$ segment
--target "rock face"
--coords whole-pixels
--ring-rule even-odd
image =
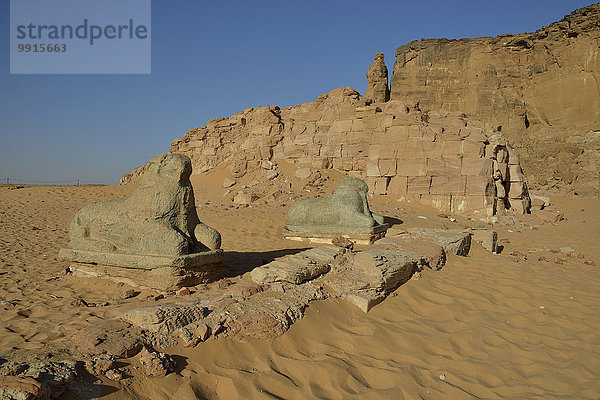
[[[232,179],[242,176],[249,170],[259,170],[265,161],[284,160],[314,171],[331,168],[353,177],[365,179],[372,193],[430,205],[444,211],[471,214],[483,219],[506,210],[515,213],[524,213],[530,208],[526,180],[521,169],[518,155],[504,137],[492,127],[457,112],[424,112],[412,103],[395,100],[373,105],[352,88],[341,88],[320,96],[313,102],[282,109],[272,106],[247,109],[230,117],[209,121],[206,127],[191,130],[172,143],[171,152],[185,154],[191,158],[195,173],[208,171],[219,165],[228,166]]]
[[[368,86],[363,97],[373,100],[375,102],[387,102],[390,98],[390,91],[388,85],[388,71],[384,59],[384,53],[377,53],[373,62],[366,74]]]
[[[592,193],[598,186],[597,168],[600,163],[600,92],[597,85],[600,80],[600,4],[594,4],[576,11],[559,21],[530,34],[507,35],[462,40],[429,39],[412,42],[397,49],[391,85],[391,99],[418,101],[422,109],[458,111],[496,126],[502,126],[502,133],[516,145],[522,156],[523,165],[536,187],[570,186],[583,193]]]
[[[163,154],[151,160],[143,175],[139,186],[131,197],[98,201],[78,211],[70,226],[70,242],[68,247],[60,251],[60,257],[69,261],[120,268],[157,269],[174,267],[183,268],[191,268],[221,263],[222,257],[220,233],[200,222],[196,211],[193,191],[189,178],[192,170],[189,157],[178,154]]]

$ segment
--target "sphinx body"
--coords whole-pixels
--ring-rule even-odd
[[[289,211],[289,224],[285,227],[291,231],[323,231],[333,232],[337,230],[341,233],[345,231],[368,231],[383,224],[383,216],[371,212],[367,201],[368,187],[363,180],[351,177],[343,178],[332,196],[324,198],[300,200],[292,205]]]
[[[192,169],[190,159],[186,156],[178,154],[163,154],[152,159],[138,187],[131,197],[106,200],[94,203],[78,211],[70,225],[70,242],[68,248],[61,252],[64,257],[72,261],[91,262],[128,267],[143,267],[144,260],[133,257],[118,257],[118,255],[143,256],[152,256],[175,259],[179,257],[207,253],[215,253],[220,247],[220,234],[216,230],[201,223],[196,212],[193,189],[189,179]],[[146,268],[153,268],[152,258],[146,258]],[[164,266],[164,260],[156,265]]]

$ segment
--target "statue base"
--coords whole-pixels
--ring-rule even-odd
[[[340,236],[345,238],[359,245],[368,245],[384,237],[390,224],[382,224],[368,228],[343,227],[337,226],[308,226],[286,225],[284,237],[289,240],[302,241],[307,241],[311,243],[326,244],[332,244],[333,239]]]
[[[208,264],[198,267],[183,268],[181,267],[163,267],[150,269],[128,268],[78,262],[70,265],[70,270],[75,277],[88,278],[92,277],[110,280],[114,282],[123,283],[144,289],[151,289],[159,291],[167,291],[176,290],[180,288],[213,282],[225,276],[227,272],[222,263]]]

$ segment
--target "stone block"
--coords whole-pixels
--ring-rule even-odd
[[[503,198],[506,197],[506,189],[502,181],[497,180],[497,181],[494,182],[496,190],[496,196],[499,197]]]
[[[366,171],[366,166],[368,159],[365,157],[355,157],[353,160],[353,170],[358,171]]]
[[[365,144],[348,144],[344,143],[343,145],[342,143],[342,157],[346,158],[347,157],[351,158],[354,157],[358,156],[364,153],[365,153],[366,148]]]
[[[439,132],[435,130],[430,127],[425,127],[427,128],[423,128],[421,140],[425,142],[434,142],[437,140],[437,136]]]
[[[524,175],[521,166],[518,164],[509,164],[509,173],[508,173],[510,182],[520,182],[524,181]]]
[[[381,176],[385,176],[390,177],[396,175],[396,160],[394,159],[380,159],[379,162],[379,169]]]
[[[510,210],[511,212],[519,215],[528,213],[530,209],[530,200],[528,199],[510,199],[509,202]]]
[[[421,141],[423,136],[422,134],[421,127],[418,125],[411,125],[409,126],[408,127],[408,140],[411,141]]]
[[[497,232],[493,230],[485,229],[472,229],[472,241],[479,244],[487,250],[493,253],[497,253]]]
[[[508,154],[508,164],[511,165],[519,165],[520,163],[519,155],[518,154],[514,148],[508,146],[506,147]]]
[[[387,194],[388,183],[389,183],[390,178],[386,177],[381,177],[383,178],[375,178],[374,183],[373,194],[383,195]]]
[[[468,176],[466,184],[466,194],[469,195],[484,196],[488,195],[495,196],[495,187],[493,179],[491,177],[475,176]]]
[[[320,155],[324,157],[330,157],[334,158],[338,157],[342,157],[342,145],[340,144],[323,144],[320,149]]]
[[[286,282],[294,284],[299,284],[307,280],[312,279],[320,275],[329,271],[329,265],[337,255],[343,253],[345,249],[333,246],[329,246],[322,248],[318,248],[304,251],[297,254],[287,255],[260,267],[255,268],[250,274],[252,280],[258,284],[267,284],[275,282]],[[319,252],[318,257],[312,256],[314,252]]]
[[[408,184],[407,189],[407,194],[415,195],[416,194],[429,194],[430,192],[431,181],[431,177],[409,177],[407,181]]]
[[[501,180],[504,181],[508,181],[509,179],[509,174],[508,165],[507,163],[499,162],[495,162],[495,168],[499,171]]]
[[[420,201],[422,204],[430,206],[440,211],[447,212],[451,212],[451,195],[449,194],[439,195],[441,194],[432,194],[428,195],[424,194],[421,197]]]
[[[449,176],[459,176],[461,171],[462,165],[462,158],[458,156],[444,156],[443,158],[445,165],[446,170],[446,174]]]
[[[348,132],[352,130],[352,122],[354,122],[350,119],[342,120],[338,119],[334,121],[333,122],[329,130],[330,133],[335,134],[343,133]]]
[[[407,194],[407,182],[408,178],[405,176],[395,176],[390,179],[387,190],[389,195],[401,197]]]
[[[493,159],[474,157],[466,156],[462,159],[461,168],[461,175],[468,176],[482,176],[491,177],[493,170]]]
[[[431,177],[431,184],[430,193],[436,195],[447,195],[445,194],[463,195],[465,194],[467,177],[462,176],[443,176],[439,177]]]
[[[344,157],[340,158],[334,158],[333,161],[333,168],[338,170],[345,171],[349,171],[353,169],[353,159],[348,157]]]
[[[511,182],[509,187],[508,196],[511,199],[521,199],[526,197],[527,195],[527,191],[526,184],[523,182]]]
[[[365,122],[361,119],[354,119],[353,121],[352,119],[351,131],[358,132],[362,132],[366,130],[366,126]]]
[[[385,138],[391,143],[403,143],[408,141],[408,126],[391,126],[386,129],[385,134]]]
[[[403,176],[417,177],[418,176],[426,176],[427,160],[423,158],[419,159],[397,159],[397,174]]]
[[[382,174],[379,167],[379,162],[380,161],[376,160],[369,159],[366,164],[366,176],[369,177],[378,177],[382,176]]]
[[[461,141],[449,141],[444,139],[441,143],[442,143],[442,149],[441,147],[442,155],[445,156],[457,156],[461,154]]]
[[[443,176],[447,176],[445,163],[442,158],[428,158],[427,160],[426,175],[434,177]]]
[[[485,146],[482,142],[478,142],[469,140],[465,140],[461,142],[461,154],[469,155],[473,157],[483,157],[485,153]]]

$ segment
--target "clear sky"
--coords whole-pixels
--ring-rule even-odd
[[[505,33],[531,32],[593,2],[573,0],[437,1],[325,1],[254,1],[152,0],[152,73],[148,75],[9,75],[9,1],[3,0],[0,6],[0,58],[0,179],[11,178],[44,182],[80,179],[82,183],[117,183],[122,175],[160,153],[168,151],[172,139],[180,137],[189,129],[205,125],[207,120],[231,115],[245,108],[270,104],[283,107],[314,100],[318,95],[343,86],[350,86],[362,92],[367,88],[365,74],[376,52],[384,52],[390,75],[397,46],[422,38],[494,36]]]

